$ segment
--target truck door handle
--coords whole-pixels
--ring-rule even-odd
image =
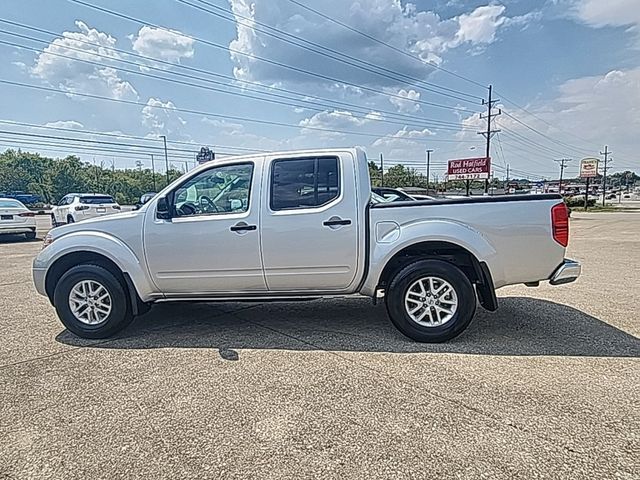
[[[251,231],[256,230],[258,226],[254,225],[250,225],[243,222],[237,224],[230,227],[230,230],[234,232]]]
[[[338,217],[332,217],[332,218],[324,222],[323,221],[323,225],[328,226],[340,226],[349,225],[351,224],[351,220],[347,219],[341,219]]]

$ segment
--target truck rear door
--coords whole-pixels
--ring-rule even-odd
[[[261,224],[262,253],[267,286],[270,291],[346,291],[355,280],[359,255],[359,222],[355,184],[354,159],[349,152],[328,155],[308,156],[290,156],[271,158],[266,161],[263,188],[264,193]]]

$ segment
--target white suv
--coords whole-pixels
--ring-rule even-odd
[[[120,212],[121,207],[111,196],[102,194],[84,194],[72,193],[63,197],[57,206],[53,207],[51,214],[52,227],[55,227],[64,224],[72,223],[87,219]]]

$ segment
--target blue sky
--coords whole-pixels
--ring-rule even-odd
[[[1,80],[57,90],[45,91],[1,83],[0,150],[11,145],[53,156],[78,152],[83,159],[129,168],[139,160],[149,167],[150,153],[161,154],[159,135],[167,135],[173,164],[180,167],[202,144],[224,153],[240,153],[248,149],[273,150],[352,145],[364,146],[371,158],[384,154],[388,165],[401,162],[423,169],[425,148],[433,148],[434,173],[442,175],[446,159],[483,155],[483,139],[476,132],[482,127],[480,98],[487,95],[482,85],[493,84],[503,112],[496,122],[501,131],[493,140],[492,157],[496,175],[503,176],[507,162],[519,176],[557,176],[556,158],[574,158],[569,174],[576,173],[579,158],[596,155],[606,143],[614,153],[614,169],[640,169],[636,135],[640,128],[640,10],[636,0],[507,0],[500,2],[448,0],[401,2],[394,0],[327,1],[291,0],[159,0],[155,2],[115,0],[81,0],[142,21],[132,21],[68,0],[4,0],[0,18],[30,27],[0,23]],[[369,35],[369,39],[296,4],[306,4],[322,14]],[[7,132],[36,134],[44,137],[17,136]],[[29,127],[5,122],[26,123],[47,128]],[[281,31],[296,36],[283,41]],[[290,42],[306,42],[307,50]],[[109,101],[85,95],[114,99]]]

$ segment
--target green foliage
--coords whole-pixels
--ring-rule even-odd
[[[151,191],[158,191],[166,186],[166,175],[155,173],[155,190],[154,186],[154,178],[150,169],[135,169],[117,170],[90,164],[75,156],[68,156],[62,159],[54,159],[18,150],[8,150],[0,154],[0,192],[24,192],[40,195],[46,203],[56,203],[65,195],[72,192],[85,193],[104,193],[114,196],[120,204],[132,204],[137,202],[142,194]],[[171,181],[182,174],[176,170],[169,170]]]
[[[584,195],[580,196],[565,197],[564,201],[569,208],[584,207]],[[587,204],[588,207],[593,207],[596,202],[596,198],[589,198]]]

